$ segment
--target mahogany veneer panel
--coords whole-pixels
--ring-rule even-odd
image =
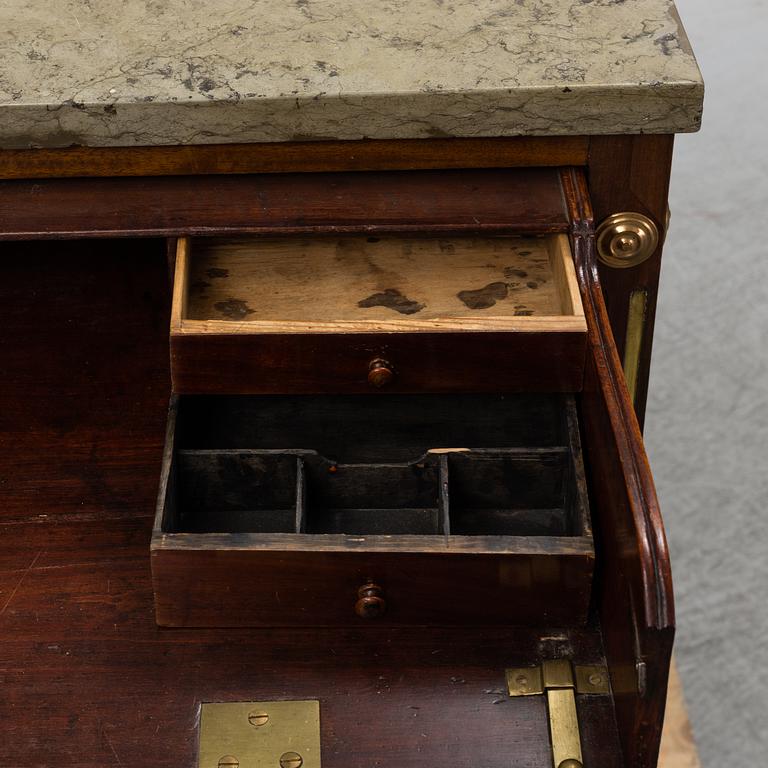
[[[601,661],[600,633],[595,629],[453,630],[160,630],[154,624],[146,542],[149,520],[136,519],[117,522],[69,521],[0,526],[0,536],[24,542],[1,575],[15,592],[0,620],[4,691],[0,712],[0,764],[84,768],[92,765],[146,767],[148,753],[158,768],[195,767],[200,702],[312,698],[320,699],[323,767],[418,768],[427,760],[460,768],[549,765],[547,722],[543,697],[509,699],[505,691],[504,668],[565,648],[592,662]],[[609,695],[579,698],[585,761],[610,768],[621,766]],[[558,637],[541,644],[541,635]]]
[[[629,768],[646,768],[657,765],[675,626],[672,583],[669,554],[654,484],[638,422],[624,379],[600,285],[594,234],[594,218],[583,173],[576,170],[564,171],[564,187],[574,221],[573,250],[589,332],[589,343],[584,389],[580,398],[583,434],[597,540],[607,542],[600,551],[602,578],[597,580],[596,601],[600,611],[614,692],[621,739]]]
[[[590,138],[588,163],[589,167],[589,190],[594,209],[594,219],[597,224],[607,216],[622,211],[635,211],[645,214],[655,221],[662,235],[656,251],[650,259],[630,269],[616,269],[600,265],[601,285],[619,356],[623,359],[627,335],[630,295],[636,291],[645,291],[647,304],[643,323],[636,386],[633,405],[641,427],[644,420],[662,254],[667,226],[668,198],[674,139],[673,135],[594,136]]]
[[[127,147],[74,147],[54,149],[34,149],[0,150],[0,178],[43,178],[176,175],[185,174],[221,174],[388,170],[434,168],[464,168],[585,165],[590,140],[587,136],[559,137],[465,138],[289,142],[245,144]]]
[[[6,372],[0,383],[2,394],[0,460],[4,469],[0,518],[0,665],[4,687],[0,708],[0,765],[70,768],[101,766],[192,768],[196,761],[199,702],[300,697],[320,699],[325,768],[421,768],[426,761],[463,768],[548,765],[547,722],[540,698],[509,700],[503,693],[503,668],[567,649],[588,663],[602,658],[598,627],[572,629],[364,631],[298,630],[163,630],[155,627],[148,551],[152,520],[145,515],[156,492],[167,403],[167,313],[163,244],[148,244],[138,258],[134,244],[78,244],[65,252],[34,244],[6,249],[6,267],[14,276],[0,285],[6,320],[0,329]],[[580,700],[585,761],[610,768],[622,766],[609,696]],[[41,308],[50,304],[57,309],[57,324]]]
[[[151,521],[139,517],[155,493],[168,384],[162,246],[146,261],[112,243],[90,249],[80,242],[62,257],[35,246],[5,248],[11,278],[0,285],[0,299],[8,321],[0,330],[6,373],[0,384],[2,395],[0,457],[3,467],[2,541],[12,544],[0,549],[0,656],[5,694],[0,706],[0,764],[61,765],[194,765],[197,707],[200,699],[255,698],[259,693],[313,696],[325,685],[320,671],[331,666],[335,713],[327,731],[330,765],[423,766],[425,742],[409,731],[400,752],[401,732],[378,731],[382,698],[389,694],[377,682],[421,685],[418,704],[397,697],[393,715],[429,701],[427,743],[435,745],[437,758],[460,767],[478,764],[475,734],[487,741],[502,764],[547,765],[543,713],[537,711],[535,725],[523,708],[511,712],[515,730],[508,736],[509,720],[495,720],[507,702],[483,709],[475,693],[495,690],[497,667],[529,662],[538,656],[566,652],[586,661],[600,659],[599,629],[486,631],[464,629],[377,633],[295,630],[254,634],[251,630],[162,631],[154,626],[146,551]],[[603,542],[620,544],[602,560],[594,603],[609,645],[608,660],[614,684],[624,682],[616,715],[607,697],[589,702],[584,714],[586,764],[648,768],[655,763],[674,620],[667,556],[650,476],[626,392],[615,380],[619,363],[605,336],[591,339],[595,363],[583,402],[592,434],[608,435],[617,452],[593,450],[590,474],[597,482],[596,526]],[[21,185],[13,203],[21,214],[34,185]],[[646,685],[639,691],[635,653],[641,654]],[[579,267],[591,270],[590,295],[595,289],[594,254]],[[593,311],[607,323],[601,298]],[[53,325],[46,304],[60,309]],[[489,731],[473,713],[488,716]],[[301,690],[285,680],[306,680]],[[440,701],[428,698],[432,689],[440,690]],[[620,734],[624,757],[620,756],[615,727]],[[37,222],[51,213],[38,208]],[[80,226],[90,211],[83,205]]]
[[[178,176],[147,178],[60,179],[0,182],[0,239],[179,235],[183,234],[309,232],[459,230],[539,233],[566,231],[568,222],[556,168],[522,168],[514,169],[412,171],[365,173],[348,172],[305,174],[296,173],[229,176]]]

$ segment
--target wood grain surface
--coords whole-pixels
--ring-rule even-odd
[[[167,332],[169,314],[164,246],[150,240],[140,244],[11,245],[5,248],[4,279],[0,286],[4,318],[0,336],[5,372],[0,384],[0,458],[4,499],[0,516],[0,656],[4,689],[0,709],[0,765],[61,766],[193,766],[199,702],[225,699],[322,697],[326,766],[416,767],[431,762],[462,767],[548,764],[546,720],[536,697],[513,704],[499,695],[503,668],[543,655],[570,653],[587,662],[601,660],[601,635],[597,627],[549,629],[545,637],[531,628],[486,632],[466,628],[413,633],[395,629],[375,634],[357,631],[159,630],[154,623],[148,556],[152,504],[157,485],[168,387]],[[655,761],[655,724],[661,717],[674,616],[668,587],[663,534],[636,424],[628,414],[626,393],[608,387],[619,362],[603,337],[594,340],[598,363],[584,398],[594,430],[617,443],[616,461],[591,462],[591,472],[605,496],[596,506],[600,536],[622,543],[621,551],[605,561],[598,596],[614,679],[634,669],[634,640],[651,662],[645,692],[649,703],[638,705],[636,692],[618,690],[616,715],[608,697],[596,697],[582,708],[585,764],[651,766]],[[634,485],[622,489],[617,477],[628,468]],[[609,410],[601,417],[598,397],[608,397]],[[617,726],[629,759],[621,758]],[[23,218],[22,198],[16,198],[16,213]],[[85,207],[77,220],[85,226]]]
[[[619,357],[623,359],[627,334],[630,294],[639,290],[647,293],[646,317],[643,324],[639,358],[637,365],[638,375],[634,405],[641,428],[643,423],[651,358],[655,314],[668,207],[668,195],[674,138],[672,135],[638,135],[634,136],[595,136],[590,139],[589,160],[589,186],[596,225],[609,215],[624,211],[637,212],[649,216],[657,225],[661,234],[660,241],[655,253],[646,261],[632,268],[620,269],[599,265],[601,283]]]
[[[237,202],[218,208],[231,189],[236,199],[244,187],[238,183],[221,185],[194,178],[206,175],[326,172],[331,171],[384,171],[412,169],[491,168],[526,166],[587,166],[597,222],[618,211],[646,212],[664,230],[673,142],[672,135],[640,135],[634,136],[519,137],[504,139],[442,139],[391,141],[303,142],[277,144],[165,147],[8,150],[0,152],[0,178],[21,181],[0,184],[0,238],[93,236],[114,235],[182,234],[219,228],[242,231],[258,226]],[[635,291],[647,292],[647,311],[640,348],[635,405],[641,427],[644,416],[663,238],[655,255],[641,266],[626,270],[602,268],[604,293],[619,353],[623,356],[628,318],[629,296]],[[184,177],[177,202],[178,183],[172,180],[156,187],[139,177],[122,182],[121,177],[169,176]]]
[[[365,232],[371,235],[388,231],[449,231],[541,233],[564,232],[567,228],[567,218],[555,168],[517,168],[511,169],[313,173],[256,174],[229,176],[172,176],[149,178],[109,178],[0,181],[0,239],[132,237],[229,233],[270,233]]]
[[[603,575],[596,593],[603,624],[605,646],[614,685],[616,714],[629,768],[650,768],[657,764],[675,625],[674,602],[669,552],[653,479],[637,419],[622,372],[601,287],[594,236],[594,219],[583,171],[572,168],[563,172],[564,188],[573,219],[573,252],[590,336],[581,406],[585,459],[590,468],[592,508],[596,537],[615,544],[601,549],[599,557]]]
[[[309,281],[301,268],[308,259],[296,260],[284,253],[265,282],[248,272],[250,257],[233,265],[238,291],[226,291],[196,313],[200,293],[190,295],[186,285],[198,287],[204,297],[219,290],[217,282],[226,280],[231,268],[221,265],[234,255],[225,250],[222,262],[194,273],[196,239],[179,239],[171,343],[173,391],[188,394],[233,393],[370,393],[368,374],[374,360],[385,360],[393,374],[385,390],[395,392],[580,391],[583,381],[585,328],[566,240],[560,236],[547,244],[551,277],[545,280],[555,284],[562,314],[538,315],[528,308],[527,293],[541,290],[540,275],[508,275],[503,283],[486,274],[470,285],[456,279],[456,263],[451,261],[450,275],[409,265],[422,281],[397,288],[390,284],[403,270],[390,251],[384,265],[351,255],[363,269],[340,288],[337,267],[326,248],[329,241],[305,241],[318,279]],[[367,231],[366,247],[381,227],[433,237],[439,248],[443,231],[546,234],[556,231],[564,202],[558,173],[550,169],[526,169],[514,171],[472,172],[459,175],[449,172],[349,178],[333,177],[334,195],[320,199],[319,175],[301,177],[293,189],[287,177],[266,177],[261,212],[271,223],[271,233],[289,234],[299,226],[306,232]],[[471,303],[481,299],[499,308],[492,317],[481,316],[475,307],[468,316],[419,319],[388,308],[366,306],[399,297],[400,307],[423,307],[427,297],[436,297],[440,279],[452,285],[453,303],[460,308],[458,294]],[[356,279],[370,275],[372,262],[377,280],[362,291],[359,284],[352,303],[355,316],[328,322],[329,306],[355,287]],[[508,296],[515,282],[525,286],[526,297],[511,302],[512,315],[501,316],[503,297],[486,295],[494,288]],[[286,319],[286,300],[295,302],[295,296],[304,297],[299,311],[293,305]],[[380,317],[364,323],[359,317],[373,307]],[[427,272],[435,285],[418,299],[412,297],[424,291]],[[202,252],[205,259],[217,254],[215,243]],[[440,313],[449,311],[444,294],[438,301]],[[279,323],[264,317],[272,304]],[[316,288],[325,296],[320,299],[305,295]],[[191,311],[209,319],[185,319]],[[389,314],[401,315],[394,321],[380,316]],[[471,213],[465,204],[471,191]],[[317,314],[298,320],[302,312]],[[268,248],[286,248],[283,242]],[[508,207],[499,207],[503,196]]]
[[[490,330],[504,330],[504,318],[516,318],[510,328],[526,328],[530,318],[573,316],[582,309],[566,235],[543,238],[521,237],[478,238],[472,237],[360,237],[194,239],[190,247],[185,321],[220,321],[221,326],[206,326],[212,332],[217,327],[230,332],[263,332],[297,327],[337,332],[345,330],[411,330],[425,327],[467,330],[477,321]],[[185,249],[179,250],[179,274],[184,277]],[[582,311],[581,329],[587,333]]]
[[[155,625],[149,562],[152,511],[158,483],[169,386],[167,335],[169,305],[164,244],[147,241],[138,248],[135,243],[18,244],[6,247],[0,297],[5,314],[0,334],[5,373],[0,381],[0,458],[3,503],[0,509],[0,765],[39,768],[124,767],[195,768],[200,702],[320,698],[325,768],[423,768],[425,763],[463,768],[549,765],[547,722],[542,698],[509,699],[504,692],[504,669],[544,655],[568,652],[588,663],[602,659],[598,628],[413,630],[162,630]],[[605,768],[622,767],[610,698],[598,695],[581,704],[585,762]]]
[[[585,136],[569,137],[533,137],[330,141],[182,146],[126,147],[0,150],[0,178],[11,179],[221,174],[388,170],[409,169],[584,165],[590,140]]]
[[[357,626],[360,622],[353,609],[359,587],[372,580],[383,587],[388,607],[377,625],[586,624],[594,556],[573,398],[545,396],[421,396],[366,397],[221,397],[173,398],[151,554],[158,623],[168,626]],[[256,462],[269,458],[273,484],[281,481],[274,460],[301,456],[299,470],[284,473],[283,509],[292,505],[302,513],[277,515],[283,526],[258,533],[259,514],[251,512],[251,526],[241,530],[211,529],[190,533],[184,524],[198,504],[213,504],[219,521],[223,505],[240,503],[239,485],[270,503],[275,494],[262,491]],[[439,508],[444,520],[443,531],[414,531],[413,526],[388,537],[386,521],[399,506],[415,511],[427,505]],[[361,530],[321,530],[324,506],[339,514],[381,518],[375,529],[364,523]],[[459,454],[425,454],[425,447],[446,447],[459,444],[484,448]],[[184,471],[184,462],[194,455],[207,462],[207,481],[198,462],[194,478]],[[540,525],[560,504],[559,525],[548,531]],[[495,521],[487,532],[472,529],[473,519],[488,522],[489,506]],[[555,442],[539,446],[554,424],[558,427]],[[537,446],[510,448],[534,434]],[[403,443],[415,439],[426,442],[410,450]],[[404,452],[405,463],[392,460],[396,452]],[[254,583],[271,585],[269,589],[254,589]],[[342,452],[346,460],[328,462]],[[200,457],[199,448],[216,450]],[[308,533],[294,533],[305,523]]]

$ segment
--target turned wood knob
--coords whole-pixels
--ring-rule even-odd
[[[355,605],[355,613],[362,619],[374,619],[383,615],[386,610],[386,604],[381,587],[373,583],[368,583],[358,588],[358,599]]]
[[[370,362],[367,379],[369,384],[376,388],[380,388],[390,383],[394,377],[394,373],[391,364],[387,361],[381,358],[377,358]]]

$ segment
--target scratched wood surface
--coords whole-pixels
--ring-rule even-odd
[[[155,626],[149,560],[152,513],[159,477],[168,394],[168,294],[164,244],[151,240],[143,243],[18,244],[6,248],[0,299],[4,319],[0,331],[4,375],[0,379],[0,625],[0,767],[59,768],[125,767],[194,768],[200,701],[299,698],[321,699],[324,768],[422,768],[426,764],[466,768],[546,765],[549,757],[544,702],[535,696],[512,700],[504,695],[504,669],[565,645],[586,662],[600,660],[599,631],[594,627],[561,629],[541,647],[541,632],[532,628],[428,630],[162,630]],[[621,761],[610,698],[594,696],[584,709],[585,762],[604,768],[621,768]]]

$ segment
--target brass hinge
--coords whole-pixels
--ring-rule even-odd
[[[549,726],[554,768],[582,768],[583,762],[575,694],[606,694],[610,692],[608,673],[605,667],[594,665],[572,665],[568,659],[544,661],[540,666],[506,669],[506,677],[509,695],[514,697],[546,694]]]
[[[230,703],[203,703],[201,710],[199,756],[198,768],[259,768],[263,766],[278,768],[320,768],[320,721],[319,702],[315,700],[303,701],[242,702]]]

